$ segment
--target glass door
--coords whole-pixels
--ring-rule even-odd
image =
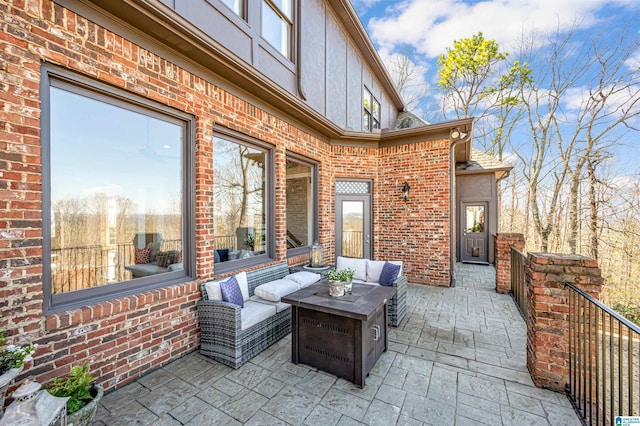
[[[336,255],[357,258],[371,258],[371,200],[369,195],[336,195]]]
[[[488,263],[488,232],[486,224],[489,222],[487,220],[488,202],[481,202],[479,203],[463,203],[462,215],[463,215],[461,223],[463,227],[462,245],[462,261],[470,263]]]

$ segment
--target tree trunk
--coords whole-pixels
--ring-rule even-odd
[[[596,191],[596,167],[593,161],[589,160],[587,164],[588,181],[589,189],[589,207],[590,211],[589,230],[589,238],[591,243],[590,252],[589,254],[593,259],[598,260],[599,253],[598,252],[599,245],[598,238],[598,217]]]
[[[578,204],[580,184],[580,170],[575,169],[571,176],[571,179],[569,197],[569,238],[568,236],[569,250],[570,254],[577,254],[578,225],[579,219]]]

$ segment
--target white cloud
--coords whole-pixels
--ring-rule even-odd
[[[381,48],[392,50],[398,45],[409,44],[428,57],[433,58],[444,52],[456,40],[469,37],[479,32],[483,32],[486,38],[494,39],[508,50],[513,41],[534,29],[543,32],[568,29],[577,23],[580,28],[590,28],[607,19],[606,8],[621,6],[632,8],[637,14],[640,3],[636,0],[493,0],[469,3],[461,0],[404,0],[387,6],[384,17],[371,19],[367,25],[371,37]],[[358,0],[353,3],[371,3],[377,0]]]

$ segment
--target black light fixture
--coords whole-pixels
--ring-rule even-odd
[[[405,182],[403,188],[402,187],[403,197],[405,202],[408,201],[409,197],[410,186],[409,185],[407,182]]]

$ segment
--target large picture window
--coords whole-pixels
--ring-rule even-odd
[[[119,93],[117,97],[103,91],[112,89],[84,79],[69,81],[66,71],[56,78],[55,73],[45,73],[43,100],[43,150],[45,161],[44,203],[45,207],[45,253],[49,253],[50,262],[44,263],[47,309],[57,310],[108,298],[120,294],[132,294],[143,289],[165,285],[171,280],[184,279],[191,256],[190,242],[185,233],[189,222],[188,199],[190,192],[187,165],[192,122],[189,117],[176,112],[170,113],[133,101],[129,102]]]
[[[292,0],[262,0],[262,37],[266,40],[281,53],[290,60],[291,58],[291,41],[293,24],[292,19]]]
[[[287,247],[289,256],[306,253],[317,237],[317,188],[316,183],[317,165],[297,156],[288,155],[286,166],[286,199]]]
[[[214,210],[215,246],[214,261],[218,273],[265,261],[268,256],[272,242],[272,233],[270,204],[272,180],[270,176],[272,156],[270,147],[244,141],[240,141],[224,136],[215,136],[214,141]]]

